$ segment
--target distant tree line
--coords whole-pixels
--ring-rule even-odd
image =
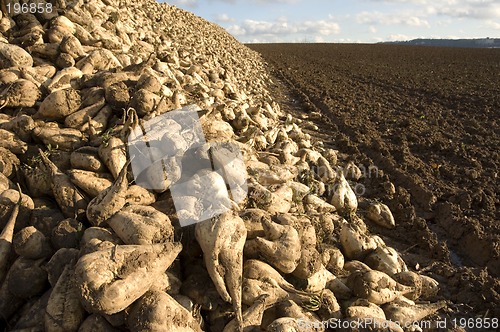
[[[385,44],[412,45],[429,46],[454,47],[475,48],[500,48],[500,38],[482,38],[480,39],[415,39],[407,41],[382,42]]]

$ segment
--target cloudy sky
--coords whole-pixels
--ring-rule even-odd
[[[223,27],[242,42],[373,42],[422,38],[480,38],[487,37],[496,38],[500,37],[500,0],[168,0],[162,1],[190,11]]]

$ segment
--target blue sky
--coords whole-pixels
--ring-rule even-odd
[[[318,0],[168,0],[162,1],[190,11],[203,18],[220,25],[242,42],[373,42],[397,40],[407,40],[417,38],[500,38],[500,0]]]

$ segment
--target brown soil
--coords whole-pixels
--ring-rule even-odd
[[[348,156],[358,165],[379,167],[378,176],[366,176],[359,181],[368,189],[360,199],[378,199],[389,205],[396,218],[397,226],[395,230],[384,230],[370,224],[371,231],[380,234],[387,243],[399,249],[409,267],[436,278],[443,287],[438,297],[452,300],[448,313],[453,317],[500,317],[500,260],[499,189],[498,173],[500,162],[500,49],[455,49],[386,45],[288,44],[248,45],[263,55],[276,79],[274,88],[284,109],[315,121],[321,130],[314,135]],[[397,189],[396,195],[389,195],[383,188],[387,181],[393,182]]]

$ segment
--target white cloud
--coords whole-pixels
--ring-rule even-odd
[[[485,27],[490,28],[497,30],[500,30],[500,24],[499,22],[491,21],[493,20],[489,20],[485,23]]]
[[[226,29],[229,33],[236,37],[238,37],[246,35],[246,30],[242,27],[239,25],[232,25]]]
[[[429,22],[424,19],[414,15],[411,13],[385,13],[376,11],[374,12],[363,12],[358,14],[356,18],[358,23],[362,24],[377,25],[375,24],[386,25],[405,25],[415,27],[424,27],[429,28],[430,26]]]
[[[429,15],[440,15],[454,17],[460,17],[478,19],[487,19],[500,18],[500,2],[497,0],[367,0],[374,2],[379,2],[391,4],[398,3],[408,5],[412,5],[427,13]]]
[[[446,27],[453,23],[453,21],[452,20],[448,18],[449,19],[440,20],[436,22],[436,24],[437,26]]]
[[[404,41],[414,39],[416,38],[412,37],[411,37],[407,35],[401,34],[392,34],[387,37],[386,40],[391,41]]]
[[[427,20],[420,18],[416,16],[411,16],[406,19],[405,24],[416,27],[424,27],[429,28],[430,26],[430,25]]]
[[[166,2],[171,5],[181,6],[192,7],[196,7],[198,4],[198,0],[169,0],[165,1],[160,1],[162,2]]]
[[[227,14],[223,13],[221,14],[220,14],[215,17],[215,21],[219,23],[228,23],[235,22],[235,19],[228,16]]]
[[[293,41],[310,40],[326,41],[328,37],[338,34],[340,30],[339,24],[330,20],[288,22],[285,17],[281,17],[274,21],[268,21],[246,20],[239,24],[232,25],[226,30],[243,41],[252,41],[256,40],[269,42],[281,40]]]
[[[459,6],[445,6],[438,8],[437,13],[438,15],[442,15],[454,17],[468,18],[481,19],[489,19],[500,18],[500,3],[492,3],[488,1],[484,4],[469,5]]]

